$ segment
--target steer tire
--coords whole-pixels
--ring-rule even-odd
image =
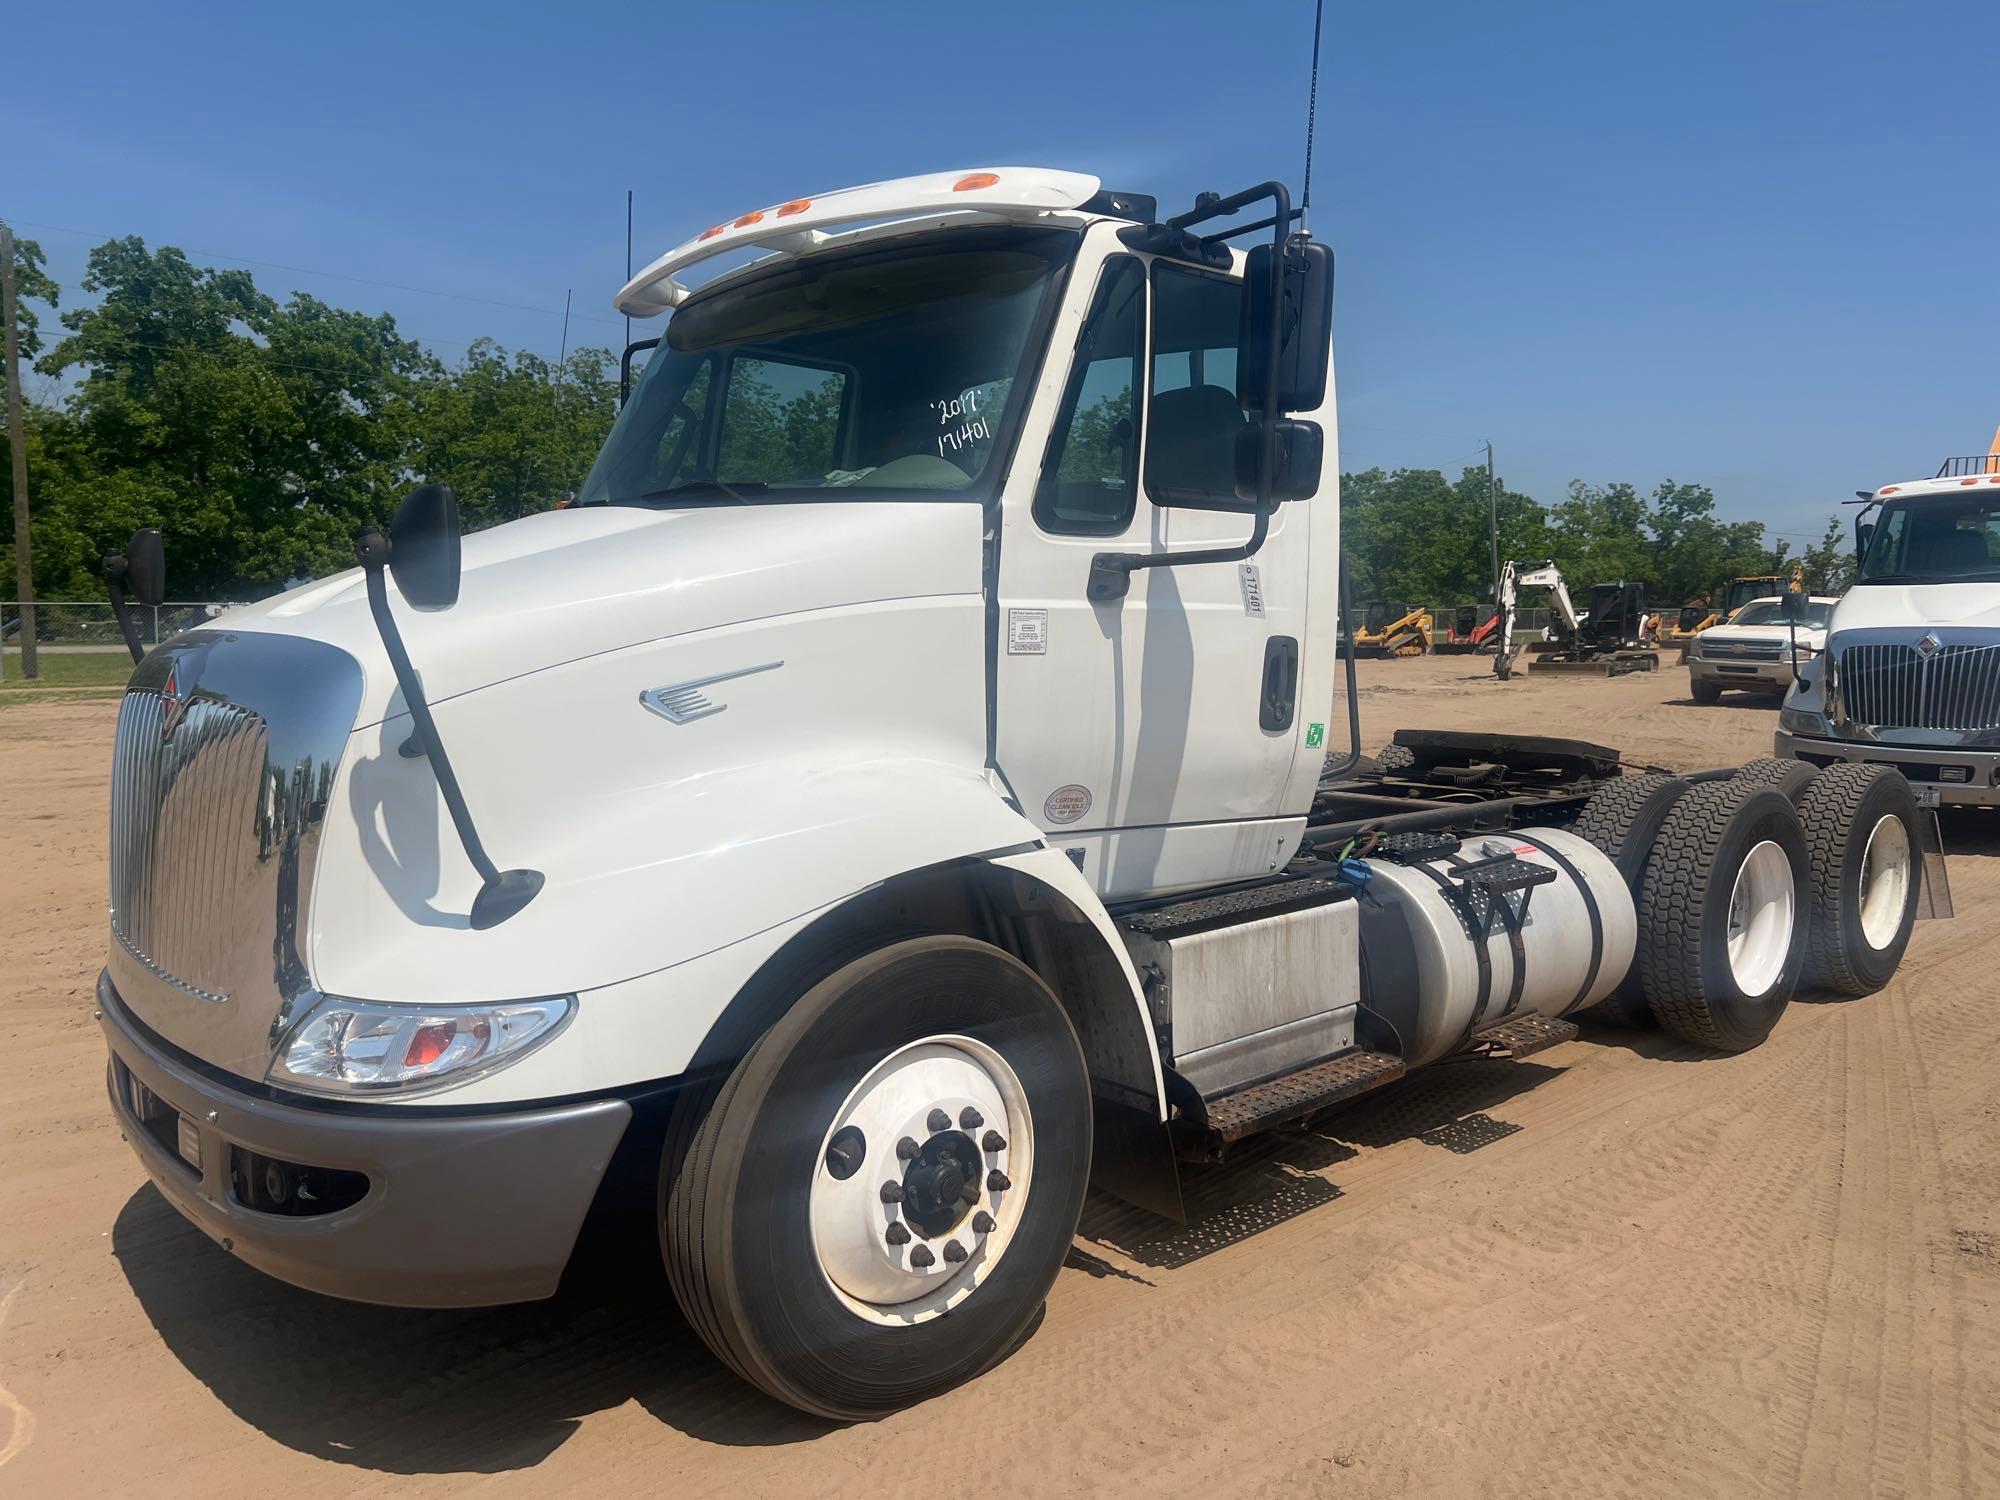
[[[1621,777],[1593,792],[1570,829],[1610,858],[1635,897],[1657,833],[1673,807],[1693,784],[1675,776],[1650,773]],[[1652,1023],[1652,1016],[1638,984],[1635,964],[1611,995],[1582,1013],[1590,1019],[1628,1029],[1640,1029]]]
[[[1690,697],[1695,704],[1706,706],[1718,704],[1721,700],[1723,690],[1718,684],[1709,681],[1695,680],[1690,682]]]
[[[974,1378],[1009,1353],[1030,1331],[1071,1245],[1087,1183],[1093,1135],[1089,1081],[1078,1038],[1061,1004],[1036,973],[997,948],[964,937],[930,936],[899,942],[850,962],[806,992],[755,1042],[711,1100],[697,1102],[684,1156],[660,1177],[659,1216],[662,1250],[673,1291],[691,1325],[725,1364],[778,1400],[831,1420],[878,1418]],[[1004,1063],[1024,1109],[1025,1129],[989,1117],[964,1126],[974,1164],[1006,1159],[1023,1180],[996,1184],[973,1172],[963,1181],[1000,1225],[975,1226],[972,1206],[949,1194],[957,1226],[908,1233],[915,1200],[881,1200],[874,1188],[924,1165],[898,1159],[899,1126],[875,1130],[836,1171],[834,1125],[860,1098],[902,1099],[892,1085],[871,1096],[861,1086],[904,1055],[969,1054],[967,1040]],[[858,1217],[870,1228],[852,1240],[875,1273],[876,1224],[904,1223],[901,1258],[953,1238],[975,1243],[972,1259],[931,1256],[918,1301],[886,1299],[872,1309],[837,1290],[819,1231],[838,1238]],[[857,1186],[833,1219],[815,1218],[820,1174]],[[958,1128],[915,1125],[907,1133],[926,1138],[925,1152]],[[1013,1140],[984,1144],[980,1124],[1006,1125]]]
[[[1817,768],[1804,761],[1793,758],[1772,756],[1753,759],[1737,769],[1730,779],[1741,784],[1767,786],[1779,791],[1796,805],[1817,776]]]
[[[1914,796],[1905,777],[1889,767],[1849,763],[1821,771],[1799,802],[1811,866],[1809,939],[1802,987],[1811,991],[1858,997],[1879,990],[1893,977],[1909,941],[1921,893],[1922,845]]]
[[[1662,1028],[1687,1041],[1723,1051],[1745,1051],[1761,1043],[1781,1016],[1799,979],[1805,958],[1810,874],[1805,836],[1798,811],[1781,792],[1731,780],[1697,784],[1676,803],[1663,824],[1647,862],[1638,900],[1638,970],[1641,990]],[[1731,952],[1732,909],[1740,892],[1747,899],[1741,954]]]

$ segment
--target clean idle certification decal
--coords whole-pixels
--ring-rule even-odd
[[[1064,825],[1076,822],[1088,812],[1092,802],[1092,795],[1088,788],[1077,784],[1070,784],[1058,788],[1049,794],[1044,805],[1044,817],[1050,824]]]
[[[1009,608],[1007,612],[1007,654],[1048,654],[1048,610],[1044,608]]]

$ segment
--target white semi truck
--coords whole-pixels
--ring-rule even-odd
[[[1911,932],[1914,876],[1869,878],[1865,850],[1914,832],[1908,787],[1891,772],[1770,761],[1691,776],[1622,775],[1616,750],[1580,742],[1404,731],[1389,768],[1359,756],[1352,661],[1336,711],[1340,560],[1330,336],[1332,265],[1274,182],[1160,220],[1152,202],[1075,173],[1006,167],[887,182],[764,207],[720,223],[646,267],[615,299],[633,317],[671,313],[576,504],[460,540],[450,492],[427,484],[356,544],[362,568],[233,612],[146,655],[121,706],[111,787],[109,956],[97,988],[115,1116],[162,1193],[230,1253],[304,1288],[387,1304],[474,1306],[550,1295],[587,1219],[638,1183],[676,1297],[716,1354],[778,1399],[840,1419],[879,1415],[980,1374],[1027,1333],[1066,1255],[1089,1184],[1177,1215],[1177,1160],[1210,1157],[1458,1052],[1520,1056],[1575,1034],[1573,1012],[1621,999],[1703,1047],[1758,1044],[1800,983],[1859,992],[1887,980]],[[110,562],[114,590],[160,591],[156,537]],[[691,286],[713,256],[756,254]]]
[[[1853,585],[1830,612],[1825,649],[1812,670],[1801,670],[1781,710],[1775,753],[1820,765],[1867,763],[1894,767],[1911,781],[1920,804],[2000,805],[2000,452],[1947,459],[1933,477],[1860,492],[1856,526],[1858,568]]]

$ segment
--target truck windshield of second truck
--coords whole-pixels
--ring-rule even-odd
[[[1076,244],[1066,231],[969,231],[795,260],[693,299],[673,315],[578,496],[579,504],[671,504],[687,500],[915,498],[918,494],[981,497],[1000,476],[993,458],[1007,439],[1031,383],[1020,379],[1047,304]]]
[[[1972,503],[1946,499],[1888,505],[1883,509],[1856,580],[1857,584],[1923,584],[2000,581],[2000,504]]]

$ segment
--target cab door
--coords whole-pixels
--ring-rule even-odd
[[[1155,553],[1239,545],[1252,529],[1249,516],[1182,506],[1234,498],[1234,434],[1247,420],[1236,399],[1235,368],[1241,282],[1233,276],[1129,253],[1106,231],[1103,255],[1081,259],[1002,507],[995,654],[995,762],[1027,812],[1111,900],[1263,874],[1280,867],[1295,848],[1304,820],[1281,816],[1287,782],[1307,734],[1298,702],[1307,588],[1309,506],[1284,506],[1272,517],[1267,542],[1251,561],[1136,570],[1124,599],[1094,603],[1086,596],[1092,558],[1100,551]]]

